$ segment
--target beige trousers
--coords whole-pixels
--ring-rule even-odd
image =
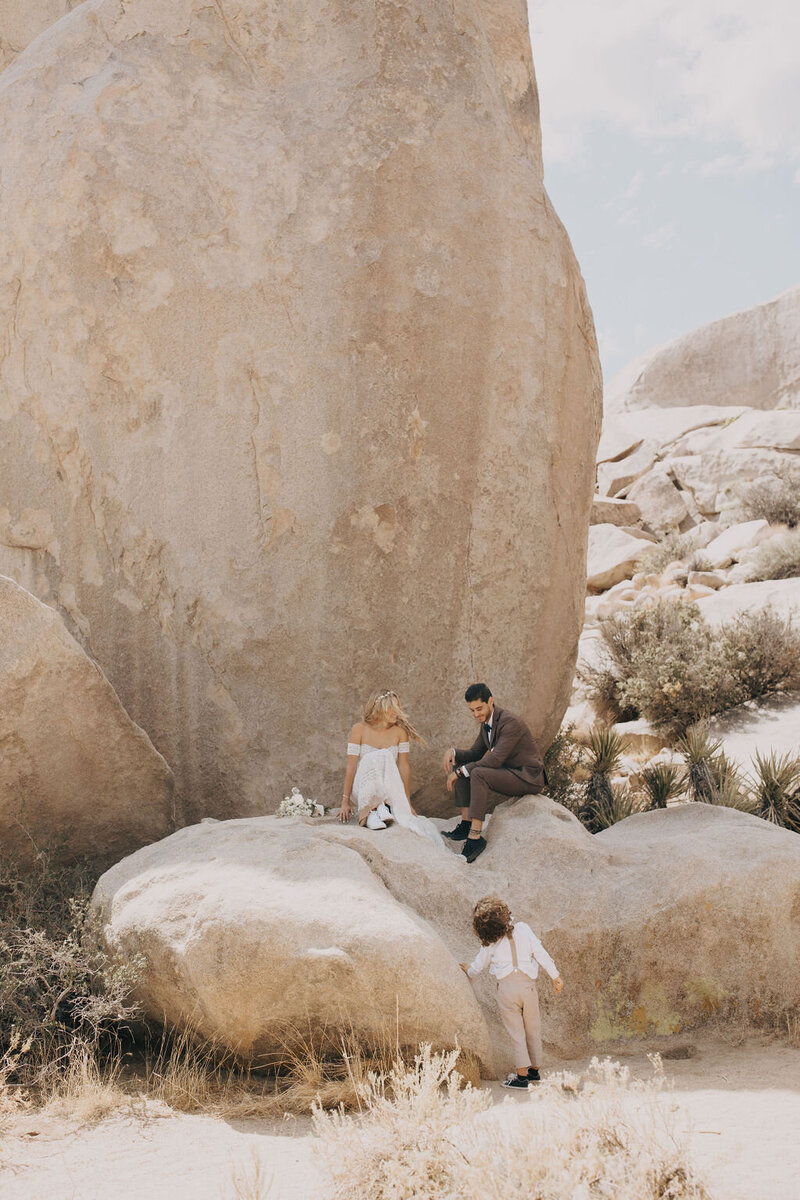
[[[543,1058],[540,1016],[536,981],[520,970],[516,970],[498,981],[498,1002],[502,1021],[512,1041],[514,1049],[514,1066],[518,1068],[530,1065],[537,1069],[541,1067]]]

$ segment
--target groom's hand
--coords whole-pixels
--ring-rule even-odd
[[[453,771],[455,764],[455,759],[454,750],[451,748],[446,751],[443,761],[443,769],[445,774],[448,775]]]
[[[451,771],[448,775],[446,782],[448,792],[452,792],[454,788],[456,781],[458,777],[456,771]]]

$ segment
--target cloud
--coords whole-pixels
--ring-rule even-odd
[[[534,57],[541,96],[545,151],[550,161],[578,161],[593,129],[610,128],[650,143],[688,136],[709,142],[716,170],[761,170],[785,161],[800,163],[800,55],[800,3],[789,0],[692,0],[605,0],[528,0]]]

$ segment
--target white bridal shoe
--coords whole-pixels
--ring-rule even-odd
[[[377,810],[373,810],[369,814],[366,821],[366,827],[373,830],[386,829],[386,824],[378,815]]]
[[[395,822],[395,819],[391,811],[385,803],[383,803],[378,805],[375,811],[380,819],[387,824]]]

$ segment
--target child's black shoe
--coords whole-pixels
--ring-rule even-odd
[[[541,1082],[541,1077],[538,1069],[531,1067],[528,1071],[528,1075],[527,1077],[529,1082]]]
[[[502,1084],[503,1087],[512,1088],[527,1089],[529,1081],[527,1077],[518,1075],[516,1072],[509,1075],[507,1079]]]

